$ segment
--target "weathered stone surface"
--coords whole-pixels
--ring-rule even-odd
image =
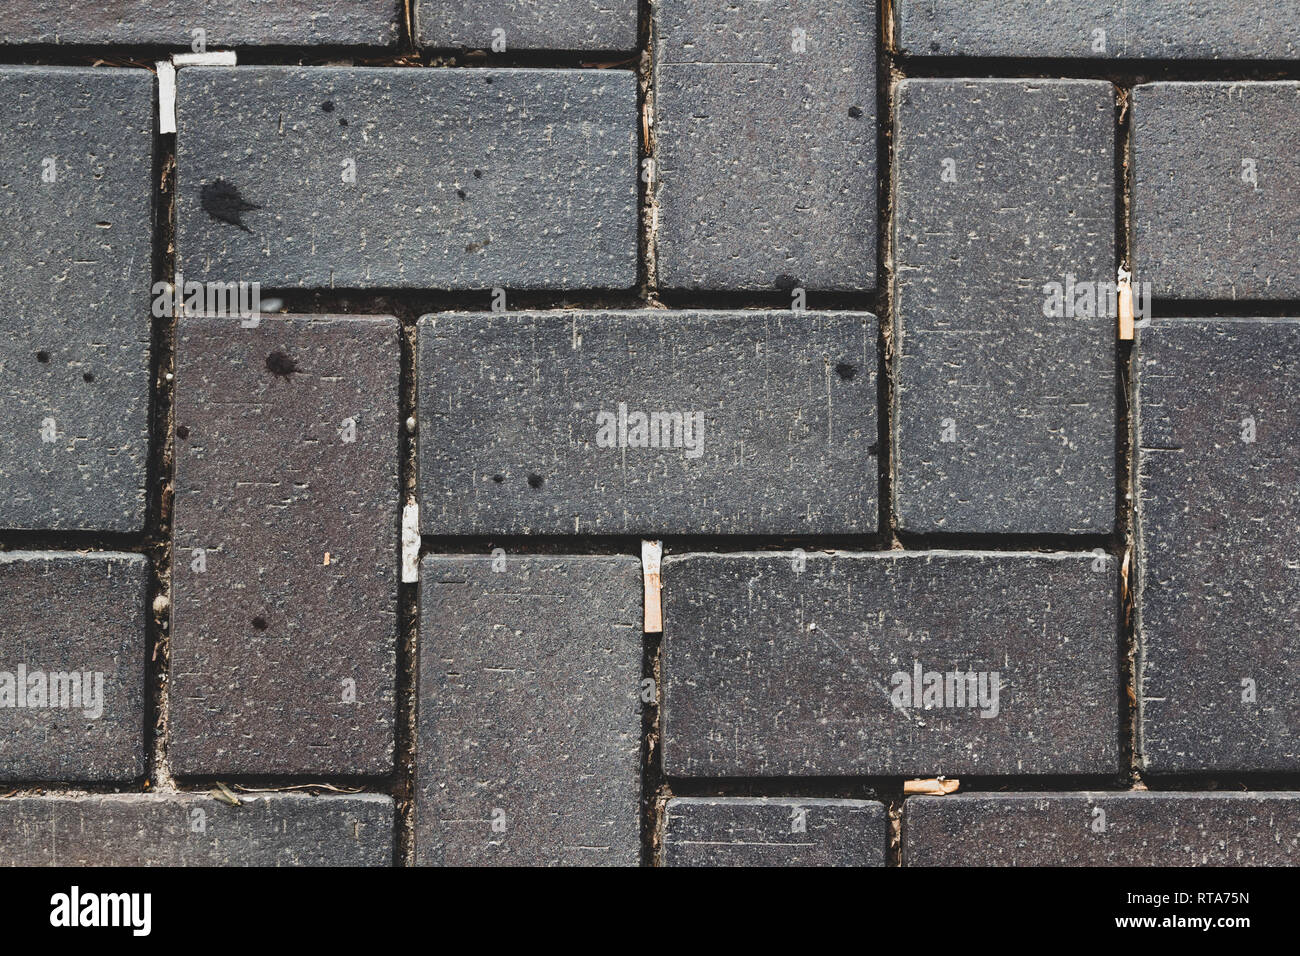
[[[877,17],[875,0],[776,0],[758,5],[691,2],[655,2],[654,121],[657,273],[660,286],[677,289],[748,290],[801,287],[818,290],[855,291],[875,288],[877,255],[876,104]]]
[[[24,797],[0,800],[0,865],[35,866],[391,866],[393,861],[394,807],[391,796],[376,794],[310,796],[302,794],[240,795],[238,808],[200,793]]]
[[[1037,0],[895,0],[899,48],[913,55],[1187,59],[1294,59],[1300,56],[1300,6],[1263,0],[1116,0],[1057,0],[1048,4]]]
[[[634,865],[639,861],[640,715],[642,588],[638,561],[628,556],[512,557],[503,553],[488,557],[426,557],[422,564],[416,827],[417,861],[435,865]]]
[[[868,313],[689,312],[645,310],[626,312],[583,312],[436,314],[421,319],[419,347],[421,516],[425,533],[853,533],[877,528],[876,318]],[[659,447],[637,447],[641,437]]]
[[[1085,792],[1081,793],[987,793],[906,799],[902,827],[904,866],[1189,866],[1296,865],[1300,860],[1300,794],[1288,792],[1250,793]]]
[[[50,3],[45,0],[7,0],[0,12],[0,44],[165,44],[189,49],[197,38],[194,31],[200,29],[208,49],[263,45],[388,45],[397,41],[400,0],[166,0],[112,0],[108,3]]]
[[[671,555],[664,560],[663,761],[668,776],[774,776],[1113,773],[1118,770],[1119,704],[1114,562],[1088,553],[890,552],[848,554],[754,553]],[[924,695],[902,696],[919,666],[923,691],[932,672],[944,674],[943,707],[926,707]],[[955,691],[972,686],[948,674],[973,674],[977,695],[963,701]]]
[[[415,8],[420,45],[441,48],[474,48],[504,52],[515,50],[604,50],[631,51],[637,47],[638,0],[466,0],[418,0]],[[497,39],[505,44],[504,51],[495,47]]]
[[[1163,772],[1300,770],[1300,704],[1294,680],[1300,655],[1295,613],[1300,604],[1300,543],[1296,517],[1300,512],[1300,435],[1295,418],[1300,404],[1300,319],[1158,320],[1139,333],[1136,413],[1138,422],[1137,495],[1139,594],[1141,754],[1148,771]]]
[[[148,563],[142,555],[109,552],[69,553],[0,551],[0,781],[93,781],[126,780],[144,775],[144,696]]]
[[[1100,283],[1115,284],[1114,101],[1112,87],[1104,82],[1068,80],[906,80],[898,85],[895,144],[897,408],[894,489],[900,527],[915,532],[1106,533],[1113,527],[1115,508],[1115,315],[1084,315],[1088,303],[1071,296],[1069,312],[1050,298],[1049,284]]]
[[[1279,299],[1300,297],[1300,120],[1300,82],[1196,83],[1152,83],[1135,87],[1133,98],[1134,259],[1136,279],[1151,282],[1156,297],[1180,299]]]
[[[176,773],[385,773],[392,770],[397,627],[399,363],[398,326],[392,317],[273,317],[245,329],[237,318],[181,318],[176,345],[174,553],[169,758]]]
[[[884,866],[886,853],[888,814],[882,803],[858,800],[787,798],[676,798],[666,802],[662,860],[666,866]]]
[[[0,529],[139,531],[144,525],[148,447],[152,178],[152,76],[144,70],[6,66],[0,69],[0,264],[0,288],[5,289],[5,316],[0,346]]]
[[[187,279],[260,281],[264,287],[474,289],[628,288],[636,282],[637,233],[636,134],[638,127],[635,76],[627,70],[336,68],[256,67],[182,69],[178,75],[177,198],[177,260]]]

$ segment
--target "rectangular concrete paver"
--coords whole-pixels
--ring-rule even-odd
[[[145,70],[7,66],[0,68],[0,263],[0,287],[6,294],[0,341],[0,529],[137,532],[144,528],[148,447],[151,253],[153,77]]]
[[[421,517],[425,533],[852,533],[877,529],[876,320],[871,314],[843,312],[693,312],[643,311],[438,314],[421,319],[419,355]]]
[[[0,800],[0,864],[25,866],[391,866],[393,861],[394,805],[390,796],[375,794],[309,796],[304,794],[238,795],[239,807],[196,793],[18,797]]]
[[[639,817],[641,730],[640,712],[642,587],[638,560],[625,556],[515,557],[502,552],[482,557],[428,557],[422,562],[416,820],[417,863],[437,865],[637,865],[640,854]]]
[[[888,822],[887,808],[877,801],[791,798],[671,798],[664,809],[663,864],[667,866],[774,866],[885,866]]]
[[[1296,411],[1300,404],[1300,319],[1158,320],[1139,333],[1137,380],[1137,511],[1138,531],[1141,757],[1151,772],[1288,771],[1300,770],[1300,703],[1293,680],[1300,651],[1295,612],[1300,605],[1300,450]]]
[[[664,560],[663,704],[663,768],[670,777],[1019,774],[1112,774],[1118,770],[1119,712],[1114,561],[1091,553],[893,552],[862,553],[756,553],[671,555]]]
[[[1241,866],[1296,865],[1300,860],[1300,794],[1289,792],[1121,792],[1044,793],[976,793],[906,799],[902,819],[904,866]]]
[[[1116,272],[1114,162],[1116,119],[1113,88],[1106,82],[1076,80],[942,80],[904,80],[897,86],[895,146],[895,421],[894,492],[899,525],[907,531],[989,533],[1108,533],[1115,511],[1115,312],[1096,308],[1097,299],[1113,302]]]
[[[392,771],[400,498],[398,484],[398,324],[390,317],[265,317],[257,328],[242,328],[239,318],[181,318],[176,339],[175,453],[169,762],[177,774],[383,774]]]
[[[188,280],[259,281],[267,288],[567,289],[632,287],[637,277],[636,136],[639,124],[634,73],[626,70],[440,69],[245,66],[234,68],[185,68],[178,73],[177,204],[177,264]]]
[[[438,48],[475,48],[503,54],[518,50],[596,50],[631,51],[637,47],[638,0],[416,0],[417,33],[421,45]]]
[[[145,773],[144,730],[148,564],[143,555],[109,552],[75,553],[0,551],[0,781],[126,781]]]

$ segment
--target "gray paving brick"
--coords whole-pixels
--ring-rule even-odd
[[[1300,296],[1300,82],[1252,82],[1244,83],[1156,83],[1136,87],[1133,94],[1133,221],[1135,278],[1152,283],[1156,297],[1179,299],[1282,299]]]
[[[632,51],[638,46],[638,0],[481,0],[418,0],[415,7],[420,45],[441,48],[474,48],[504,52],[515,50],[603,50]],[[504,43],[504,49],[498,49],[493,43]]]
[[[874,531],[877,525],[876,319],[867,313],[707,312],[632,311],[432,314],[420,320],[420,476],[422,529],[427,533],[844,533]],[[681,427],[665,434],[660,425],[663,415],[679,415]]]
[[[875,288],[877,251],[876,108],[877,17],[875,0],[774,0],[760,5],[655,0],[654,125],[657,274],[664,288],[719,290],[760,290],[798,286],[818,290],[857,291]]]
[[[236,318],[181,318],[176,341],[174,508],[169,761],[176,773],[387,773],[392,769],[400,501],[398,484],[399,328],[392,317],[273,317],[248,330]]]
[[[400,0],[177,0],[114,0],[105,4],[50,3],[45,0],[7,0],[0,12],[0,44],[167,44],[189,49],[198,38],[193,31],[203,30],[202,38],[211,49],[264,45],[388,45],[397,41]]]
[[[896,451],[893,462],[895,503],[901,528],[915,532],[1106,533],[1113,527],[1115,507],[1115,315],[1089,315],[1081,297],[1070,297],[1068,310],[1049,300],[1049,284],[1089,283],[1090,294],[1115,281],[1114,98],[1109,83],[1072,80],[906,80],[898,85],[895,142]]]
[[[1300,794],[1288,792],[1255,793],[1087,792],[1079,793],[990,793],[911,798],[905,800],[902,829],[904,866],[1237,866],[1296,865],[1300,860]]]
[[[1136,505],[1138,528],[1141,750],[1146,769],[1155,772],[1300,770],[1300,749],[1293,729],[1300,724],[1300,701],[1293,686],[1300,647],[1294,612],[1300,604],[1300,549],[1295,519],[1300,510],[1300,455],[1295,414],[1300,404],[1300,319],[1158,320],[1139,333],[1137,403],[1138,436]]]
[[[391,866],[393,861],[394,806],[391,796],[373,794],[311,796],[303,794],[239,795],[239,807],[196,793],[19,797],[0,800],[0,864],[36,866]]]
[[[1118,770],[1119,704],[1114,563],[1086,553],[892,552],[847,554],[766,553],[668,556],[664,561],[663,708],[663,766],[669,777],[1113,773]],[[927,692],[941,688],[943,706]]]
[[[666,803],[662,858],[665,866],[884,866],[886,853],[888,814],[882,803],[855,800],[786,798],[675,798]]]
[[[152,76],[144,70],[32,67],[0,67],[0,219],[0,287],[7,293],[0,347],[0,529],[139,531],[144,524],[148,446],[152,175]]]
[[[94,781],[127,780],[144,775],[144,700],[148,563],[142,555],[109,552],[71,553],[0,551],[0,781]]]
[[[1213,0],[1055,0],[1049,4],[1036,0],[895,0],[899,50],[912,55],[1026,57],[1196,59],[1294,59],[1300,56],[1300,7],[1292,0],[1235,0],[1231,4]]]
[[[637,281],[636,133],[639,125],[634,74],[626,70],[337,68],[256,67],[183,69],[178,75],[177,198],[177,257],[186,279],[259,281],[266,287],[346,288],[521,289],[629,288]]]
[[[416,826],[417,861],[426,865],[634,865],[639,861],[640,713],[642,587],[639,562],[632,557],[515,557],[502,554],[480,557],[426,557],[422,563]]]

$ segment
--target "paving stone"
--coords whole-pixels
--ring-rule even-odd
[[[748,290],[803,288],[818,290],[859,291],[875,288],[877,251],[876,106],[877,13],[875,0],[776,0],[761,4],[727,4],[691,0],[655,3],[654,124],[657,275],[660,286],[673,289]]]
[[[418,0],[415,6],[420,45],[441,48],[477,48],[500,53],[515,50],[603,50],[632,51],[638,46],[638,0],[490,0],[486,2],[466,0]]]
[[[428,315],[419,323],[421,516],[425,533],[851,533],[877,528],[876,317],[863,312],[678,312],[659,309],[624,312],[573,311]]]
[[[1291,0],[1280,3],[1261,0],[1113,0],[974,0],[895,0],[899,50],[914,55],[1016,57],[1202,59],[1300,58],[1300,8]]]
[[[210,49],[265,45],[338,45],[375,46],[394,44],[399,36],[398,17],[401,0],[183,0],[114,0],[106,4],[54,4],[41,0],[7,0],[0,12],[0,44],[176,44],[187,50],[201,37]]]
[[[1115,282],[1114,95],[1108,83],[1076,80],[906,80],[898,85],[895,142],[896,447],[893,484],[900,527],[913,532],[1108,533],[1115,513],[1115,313],[1096,315],[1077,283],[1094,296]]]
[[[0,287],[6,291],[5,319],[0,344],[0,529],[139,531],[144,525],[148,444],[152,182],[152,76],[144,70],[6,66],[0,69],[0,219]]]
[[[676,554],[665,558],[662,716],[664,773],[681,777],[883,775],[912,777],[972,774],[1111,774],[1118,771],[1119,697],[1114,562],[1089,553],[895,552],[849,553]]]
[[[987,793],[906,799],[902,826],[904,866],[1235,866],[1296,865],[1300,860],[1300,794],[1291,792],[1251,793],[1087,792],[1079,793]]]
[[[887,842],[888,812],[882,803],[857,800],[786,798],[676,798],[666,802],[663,860],[665,866],[884,866]]]
[[[417,861],[425,865],[635,865],[639,862],[640,714],[642,587],[639,561],[627,556],[515,557],[502,553],[479,557],[426,557],[422,563],[416,826]]]
[[[148,563],[142,555],[110,552],[74,553],[0,551],[0,781],[102,781],[135,779],[145,773],[144,738],[144,700]]]
[[[1293,687],[1300,648],[1294,613],[1300,602],[1300,545],[1296,532],[1300,501],[1300,464],[1296,412],[1300,404],[1300,319],[1158,320],[1139,333],[1136,416],[1138,431],[1136,512],[1138,525],[1141,751],[1146,768],[1153,772],[1300,770],[1300,702]]]
[[[0,800],[0,845],[6,848],[0,864],[29,866],[391,866],[393,861],[394,804],[387,794],[321,795],[290,794],[240,795],[238,808],[200,793],[18,797]]]
[[[188,280],[259,281],[267,288],[567,289],[632,287],[637,277],[637,108],[635,75],[627,70],[336,68],[256,67],[182,69],[178,75],[177,198],[177,264]]]
[[[1152,284],[1155,297],[1178,299],[1279,299],[1300,297],[1300,120],[1300,82],[1197,83],[1153,83],[1136,87],[1133,96],[1133,218],[1135,277]]]
[[[392,770],[400,504],[398,480],[399,331],[392,317],[265,317],[257,328],[242,328],[239,319],[186,317],[179,321],[176,346],[174,553],[173,566],[169,761],[177,774],[258,773],[384,774]]]

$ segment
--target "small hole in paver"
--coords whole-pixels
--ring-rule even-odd
[[[848,108],[848,115],[852,118],[860,118],[863,114],[862,109],[855,105]]]
[[[320,108],[327,113],[332,113],[336,107],[332,100],[327,100],[322,103]]]
[[[266,369],[278,377],[288,378],[292,373],[300,371],[295,361],[283,352],[275,351],[266,356]]]
[[[851,381],[857,373],[857,369],[854,365],[844,362],[840,362],[835,367],[836,371],[841,379],[845,381]]]
[[[94,383],[94,374],[87,372],[82,374],[83,380],[87,383]]]
[[[259,631],[265,631],[268,627],[268,623],[265,618],[261,616],[257,616],[252,619],[252,626]]]
[[[500,474],[497,474],[492,477],[493,482],[499,484],[504,483],[504,475]]]
[[[463,200],[467,198],[467,195],[464,189],[457,189],[456,193],[459,198]]]
[[[481,179],[483,174],[482,170],[476,168],[473,173],[474,178]]]
[[[545,480],[540,475],[533,473],[529,474],[527,481],[530,487],[536,490],[541,488]]]
[[[41,363],[47,363],[50,357],[47,351],[42,350],[37,352],[36,355],[37,361]]]
[[[339,125],[342,127],[348,127],[348,119],[340,117],[339,120]]]
[[[187,426],[183,425],[178,425],[176,428],[176,435],[183,440],[189,438],[189,430]]]

